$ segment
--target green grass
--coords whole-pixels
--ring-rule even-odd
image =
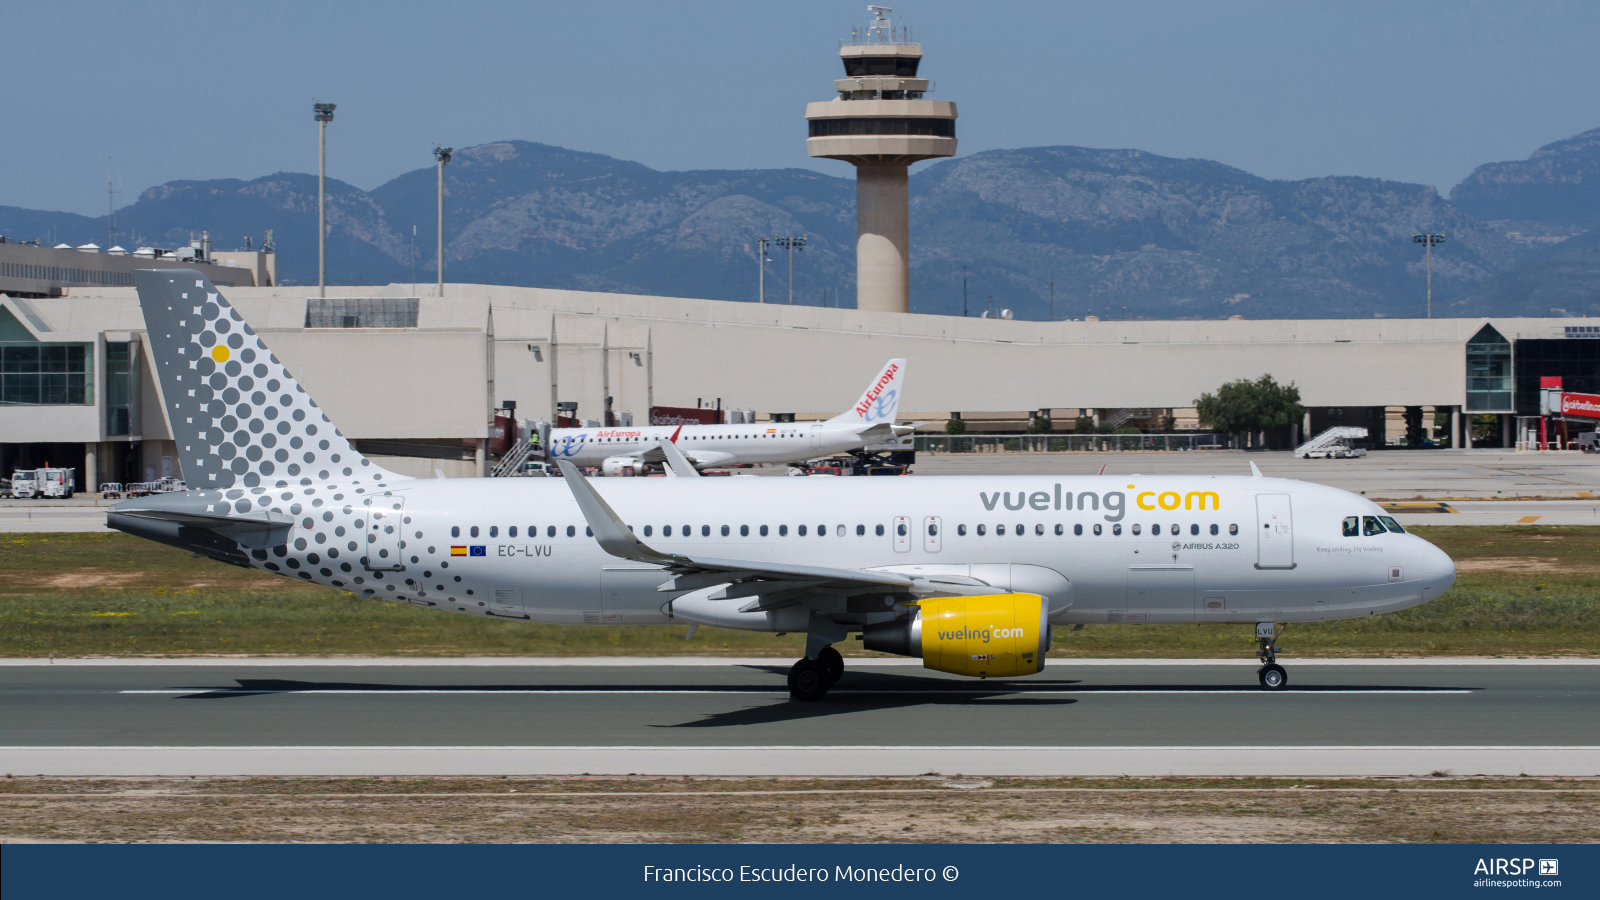
[[[687,643],[681,626],[542,626],[454,615],[382,601],[189,557],[183,552],[117,533],[0,536],[0,656],[149,656],[215,654],[276,655],[768,655],[791,658],[800,654],[804,639],[703,628]],[[1598,655],[1600,641],[1600,527],[1432,527],[1413,529],[1451,553],[1463,570],[1454,588],[1439,600],[1396,614],[1291,627],[1280,643],[1287,656],[1447,655]],[[1053,656],[1252,658],[1252,628],[1239,625],[1104,626],[1073,632],[1057,628]]]

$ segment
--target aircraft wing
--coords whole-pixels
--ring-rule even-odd
[[[750,579],[821,584],[875,586],[909,590],[917,584],[912,577],[895,573],[663,553],[643,543],[627,527],[594,487],[569,461],[559,460],[558,465],[599,545],[611,555],[624,559],[663,566],[673,578],[664,587],[670,590],[692,589],[692,585],[702,586]]]

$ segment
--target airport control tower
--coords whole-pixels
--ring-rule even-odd
[[[808,150],[809,156],[845,160],[857,167],[857,308],[864,310],[908,312],[908,168],[915,161],[956,155],[955,103],[922,99],[931,82],[917,75],[923,52],[906,32],[893,28],[887,17],[890,7],[868,6],[874,18],[864,34],[857,32],[839,50],[846,76],[833,82],[837,95],[832,101],[808,103],[806,113],[809,125]]]

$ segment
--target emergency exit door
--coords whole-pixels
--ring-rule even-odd
[[[1257,498],[1258,518],[1256,529],[1258,544],[1258,569],[1291,569],[1295,567],[1293,552],[1293,531],[1290,496],[1286,494],[1259,494]]]

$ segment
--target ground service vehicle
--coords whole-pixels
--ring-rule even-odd
[[[801,700],[821,699],[844,671],[837,644],[859,634],[866,648],[920,658],[926,668],[984,678],[1041,672],[1054,626],[1169,622],[1235,622],[1254,629],[1265,688],[1287,685],[1276,642],[1279,624],[1376,615],[1439,597],[1456,577],[1451,558],[1360,496],[1326,486],[1259,476],[1012,476],[857,478],[702,478],[671,441],[657,441],[672,477],[590,480],[564,459],[560,479],[414,479],[383,470],[356,451],[219,291],[196,270],[139,270],[134,277],[189,491],[118,502],[107,516],[111,527],[236,565],[439,611],[528,622],[699,625],[807,635],[805,656],[789,670],[790,693]]]

